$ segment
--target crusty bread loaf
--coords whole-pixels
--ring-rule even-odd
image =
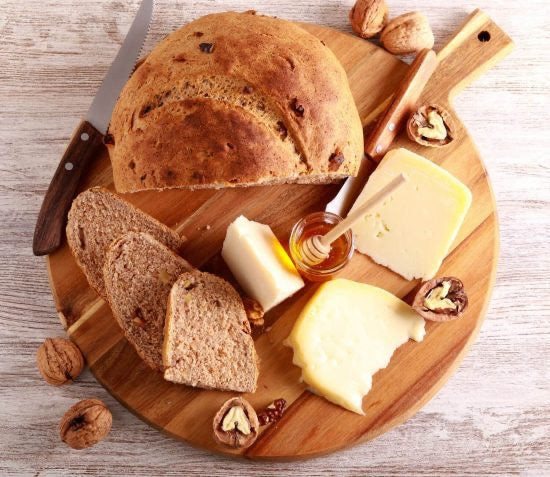
[[[230,12],[204,16],[168,36],[153,50],[132,76],[121,93],[112,115],[107,142],[117,191],[122,192],[179,187],[197,188],[242,186],[285,183],[325,183],[357,173],[363,153],[363,137],[361,121],[350,90],[345,71],[329,48],[320,40],[293,23],[260,15]]]
[[[171,249],[178,251],[184,243],[184,239],[171,229],[133,206],[115,194],[101,187],[95,187],[79,194],[73,202],[68,218],[66,233],[69,246],[76,261],[86,276],[89,283],[102,298],[106,299],[103,275],[103,268],[107,250],[113,241],[128,231],[140,231],[148,233]]]
[[[165,330],[163,352],[164,376],[166,380],[202,388],[246,392],[255,392],[258,375],[257,357],[249,323],[240,297],[233,287],[223,279],[205,272],[193,271],[180,276],[173,286],[169,296]]]
[[[127,338],[147,365],[156,370],[162,371],[162,347],[167,304],[168,297],[173,284],[182,273],[192,270],[191,266],[182,258],[149,235],[144,233],[129,232],[114,242],[108,249],[103,271],[106,295],[114,316]]]

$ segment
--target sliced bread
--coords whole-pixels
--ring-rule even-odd
[[[185,239],[180,237],[175,231],[138,209],[115,194],[101,187],[95,187],[81,193],[75,198],[68,216],[68,223],[66,229],[67,240],[72,253],[91,286],[102,298],[106,299],[103,271],[106,252],[111,243],[125,233],[131,231],[139,231],[147,233],[174,251],[179,251]]]
[[[127,338],[147,365],[156,370],[162,371],[162,346],[168,296],[173,285],[182,273],[192,270],[191,265],[153,237],[145,233],[130,232],[123,235],[110,246],[107,252],[103,272],[106,295],[114,316]]]
[[[258,362],[250,327],[240,296],[228,282],[214,275],[197,270],[180,276],[172,288],[169,296],[163,350],[164,378],[170,381],[203,388],[243,392],[255,392],[258,375]]]

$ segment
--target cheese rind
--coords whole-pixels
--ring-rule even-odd
[[[243,216],[239,216],[228,228],[222,250],[222,257],[241,286],[248,295],[260,303],[263,309],[267,311],[277,305],[303,287],[304,283],[290,258],[268,225],[262,224],[249,220]]]
[[[294,350],[293,363],[302,368],[302,378],[313,390],[330,401],[356,413],[363,414],[362,399],[371,390],[373,373],[387,366],[395,350],[410,338],[421,342],[425,334],[424,321],[409,305],[385,290],[369,285],[342,279],[336,279],[322,285],[303,309],[286,342]]]
[[[389,268],[409,280],[420,278],[425,280],[433,278],[439,269],[453,242],[471,204],[472,198],[470,190],[450,173],[428,160],[405,149],[398,149],[388,152],[372,174],[350,212],[366,201],[400,173],[404,174],[407,181],[391,194],[353,227],[356,247],[359,252],[369,255],[374,261]]]

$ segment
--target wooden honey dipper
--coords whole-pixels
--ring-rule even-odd
[[[404,183],[407,180],[403,174],[399,174],[380,190],[333,228],[323,236],[319,235],[312,236],[303,241],[301,249],[304,263],[309,266],[314,266],[319,264],[328,258],[331,250],[331,244],[350,229],[357,222],[363,218],[370,209],[384,199],[391,193]]]

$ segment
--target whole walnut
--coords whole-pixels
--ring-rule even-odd
[[[72,341],[62,338],[47,338],[37,351],[37,366],[44,379],[50,384],[57,386],[64,385],[67,381],[71,381],[77,378],[84,368],[84,359],[80,350]]]
[[[74,449],[83,449],[94,445],[103,439],[110,431],[112,424],[112,414],[104,403],[97,399],[87,399],[78,402],[67,411],[62,418],[59,427],[60,439]]]
[[[388,20],[389,11],[385,0],[357,0],[349,15],[350,20],[353,31],[359,36],[363,38],[371,38],[380,32],[385,26]]]

